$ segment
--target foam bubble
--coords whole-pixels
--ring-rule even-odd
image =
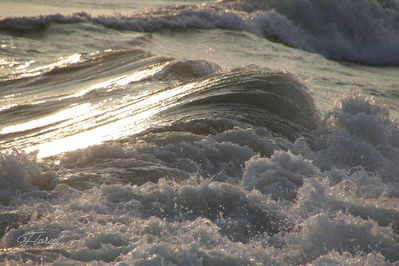
[[[28,191],[34,188],[34,186],[45,186],[47,181],[47,176],[43,175],[36,161],[36,154],[28,154],[14,150],[6,151],[0,154],[0,195],[1,193],[0,204],[7,205],[9,202],[12,196],[22,191]]]
[[[347,252],[353,255],[364,253],[378,252],[384,255],[384,257],[391,261],[398,261],[398,247],[395,240],[392,236],[391,232],[389,228],[385,229],[379,228],[377,224],[354,217],[346,215],[338,215],[334,217],[330,217],[324,213],[319,215],[313,216],[306,220],[301,225],[301,230],[298,234],[293,234],[293,245],[298,245],[299,255],[303,261],[302,263],[307,263],[323,255],[325,255],[333,251],[342,252]]]
[[[307,160],[288,152],[277,152],[269,158],[252,158],[246,162],[246,167],[243,176],[243,183],[246,188],[250,190],[255,188],[259,190],[263,193],[272,195],[273,198],[277,200],[282,199],[291,200],[291,201],[296,199],[296,191],[303,183],[303,178],[313,176],[317,171],[315,167]]]
[[[370,100],[354,95],[349,95],[344,98],[340,106],[335,110],[326,115],[325,123],[328,133],[320,136],[317,142],[320,150],[315,158],[316,163],[323,169],[331,169],[331,167],[344,168],[349,169],[362,168],[375,173],[379,173],[386,181],[396,182],[394,176],[399,170],[396,164],[399,152],[396,146],[392,145],[396,142],[395,137],[398,129],[396,124],[390,121],[388,110],[376,105]]]

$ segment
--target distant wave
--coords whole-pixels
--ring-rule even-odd
[[[95,16],[82,12],[67,16],[59,14],[34,17],[5,18],[0,21],[0,30],[20,32],[43,30],[51,23],[70,23],[89,22],[102,25],[108,28],[120,30],[128,30],[144,32],[153,32],[168,28],[191,28],[210,29],[217,28],[247,31],[290,46],[321,54],[331,59],[351,61],[364,64],[379,65],[399,65],[399,5],[396,1],[388,0],[377,2],[373,0],[337,1],[320,0],[300,1],[278,1],[274,0],[264,1],[246,0],[242,1],[227,1],[201,6],[189,5],[173,6],[163,9],[144,12],[127,16],[118,15],[110,16]]]

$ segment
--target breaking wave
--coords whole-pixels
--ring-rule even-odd
[[[114,262],[192,265],[211,264],[289,264],[362,263],[379,264],[398,260],[399,204],[399,129],[389,117],[388,111],[367,99],[355,94],[345,96],[339,105],[320,119],[306,90],[289,75],[264,71],[243,71],[237,72],[211,75],[204,87],[180,99],[181,104],[169,109],[162,116],[172,118],[173,123],[158,126],[128,138],[58,155],[39,161],[31,154],[12,151],[2,154],[0,164],[0,182],[4,191],[1,198],[3,231],[1,247],[6,248],[8,261],[41,263],[66,262]],[[73,248],[49,249],[32,253],[17,241],[23,235],[44,230],[50,239],[62,235],[72,235],[79,239]],[[169,68],[174,74],[180,63]],[[275,124],[286,124],[282,128]]]
[[[217,3],[198,6],[191,5],[173,6],[158,10],[154,10],[125,16],[120,15],[108,16],[93,16],[83,12],[68,16],[59,14],[34,17],[5,18],[0,21],[0,30],[18,32],[43,31],[48,25],[56,23],[72,23],[89,22],[101,25],[111,29],[147,32],[154,32],[164,29],[189,28],[210,29],[217,28],[247,31],[290,46],[321,54],[331,59],[351,61],[364,64],[377,65],[399,65],[399,49],[397,45],[399,41],[399,6],[395,0],[377,1],[371,0],[341,1],[276,1],[241,0],[237,1],[224,1]]]

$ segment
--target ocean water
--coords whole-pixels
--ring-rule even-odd
[[[0,258],[1,264],[118,265],[389,265],[399,263],[399,4],[396,0],[265,0],[186,1],[90,0],[55,1],[3,0],[0,4]]]

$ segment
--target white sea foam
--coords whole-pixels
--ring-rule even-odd
[[[0,30],[23,31],[39,30],[53,23],[68,23],[91,22],[115,29],[145,32],[152,32],[170,28],[189,28],[212,29],[217,28],[246,31],[272,39],[311,52],[319,53],[329,58],[353,61],[366,64],[385,65],[399,65],[399,49],[397,45],[399,41],[399,5],[393,1],[386,1],[382,4],[372,0],[358,0],[350,2],[341,0],[332,2],[327,0],[319,1],[267,1],[247,0],[245,1],[229,1],[199,6],[183,6],[171,7],[151,12],[145,12],[128,16],[124,15],[112,16],[93,16],[83,12],[68,16],[58,14],[54,15],[26,18],[5,18],[0,21]]]
[[[2,202],[3,222],[8,228],[2,237],[1,248],[11,248],[5,256],[11,262],[39,263],[45,258],[46,262],[107,262],[134,263],[140,265],[174,264],[187,265],[218,264],[240,265],[245,264],[292,264],[355,263],[368,264],[398,261],[399,248],[397,241],[399,218],[399,193],[397,160],[398,156],[397,127],[389,118],[388,112],[368,99],[352,94],[343,98],[340,105],[327,114],[314,134],[314,139],[300,138],[293,143],[274,135],[265,128],[235,128],[217,133],[205,135],[166,130],[155,133],[149,132],[123,143],[108,143],[68,153],[38,163],[34,156],[14,151],[2,155],[1,168],[2,188],[7,188],[7,202]],[[59,252],[49,250],[32,254],[18,242],[21,236],[43,230],[48,238],[74,236],[76,241],[73,247],[64,244]],[[32,243],[31,247],[44,247]]]

